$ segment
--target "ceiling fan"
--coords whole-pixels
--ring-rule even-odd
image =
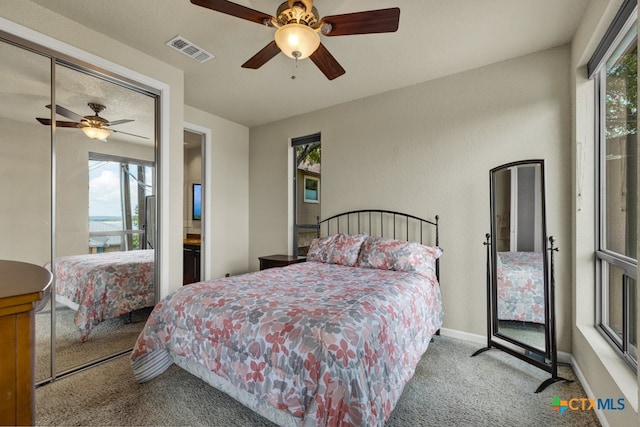
[[[242,65],[243,68],[257,69],[281,52],[296,60],[309,57],[330,81],[342,75],[346,72],[320,41],[319,33],[328,36],[338,36],[394,32],[398,29],[400,8],[381,9],[330,16],[326,16],[320,19],[317,9],[313,6],[313,0],[287,0],[279,6],[275,17],[226,0],[190,0],[193,4],[226,14],[267,26],[276,28],[275,39]]]
[[[80,128],[90,139],[98,139],[106,142],[106,138],[112,133],[116,132],[140,138],[149,139],[146,137],[112,129],[109,127],[135,121],[130,119],[126,119],[110,121],[98,115],[105,109],[105,106],[97,103],[88,103],[88,106],[94,111],[95,115],[82,116],[59,105],[56,105],[56,113],[73,121],[55,121],[57,127],[63,127]],[[36,118],[37,121],[44,125],[51,125],[51,119],[45,118]],[[45,107],[51,109],[51,104]]]

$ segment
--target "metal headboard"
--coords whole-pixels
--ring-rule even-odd
[[[412,215],[394,211],[375,209],[357,210],[337,214],[323,220],[317,219],[317,236],[339,233],[354,234],[365,232],[370,235],[378,237],[386,237],[400,240],[413,241],[424,245],[426,239],[435,240],[435,246],[439,246],[439,218],[437,214],[434,221],[427,220]],[[439,258],[436,262],[436,274],[439,279]]]

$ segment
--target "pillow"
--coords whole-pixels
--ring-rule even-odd
[[[326,263],[330,263],[348,266],[353,266],[356,264],[361,247],[368,235],[365,234],[350,235],[340,233],[329,236],[314,239],[311,244],[307,256],[307,260]]]
[[[406,242],[386,238],[374,237],[369,237],[363,244],[357,264],[358,267],[392,270],[395,263],[395,258],[394,253],[400,248],[406,244]]]
[[[332,242],[336,239],[337,235],[325,236],[327,237],[318,238],[314,238],[310,246],[306,257],[307,261],[313,261],[327,263],[329,262],[330,255],[333,249]]]
[[[361,247],[367,236],[366,234],[362,233],[357,235],[337,234],[332,243],[333,247],[332,251],[329,256],[329,262],[331,263],[348,266],[355,266],[356,262],[357,262]]]
[[[436,268],[436,261],[443,253],[441,248],[425,246],[421,244],[385,238],[374,238],[370,237],[363,243],[361,252],[358,261],[356,265],[364,268],[374,268],[410,272],[416,272],[426,277],[434,283],[437,283]]]
[[[407,243],[405,246],[400,248],[395,254],[395,262],[392,270],[410,272],[415,272],[427,278],[433,283],[437,283],[436,266],[436,261],[443,253],[441,248],[437,247],[430,247],[415,243]]]

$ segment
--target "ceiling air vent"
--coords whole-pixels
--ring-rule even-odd
[[[203,63],[215,57],[213,55],[197,46],[178,34],[177,36],[166,42],[166,46],[167,45],[175,49],[188,56],[199,63]]]

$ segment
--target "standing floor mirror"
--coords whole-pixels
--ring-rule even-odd
[[[491,233],[486,235],[487,279],[487,346],[475,352],[472,357],[494,348],[504,351],[550,373],[551,377],[539,386],[535,393],[540,392],[552,383],[566,379],[559,377],[557,373],[557,356],[555,326],[553,256],[557,250],[553,237],[547,239],[545,205],[545,185],[544,160],[525,160],[502,165],[490,170],[490,191]]]

